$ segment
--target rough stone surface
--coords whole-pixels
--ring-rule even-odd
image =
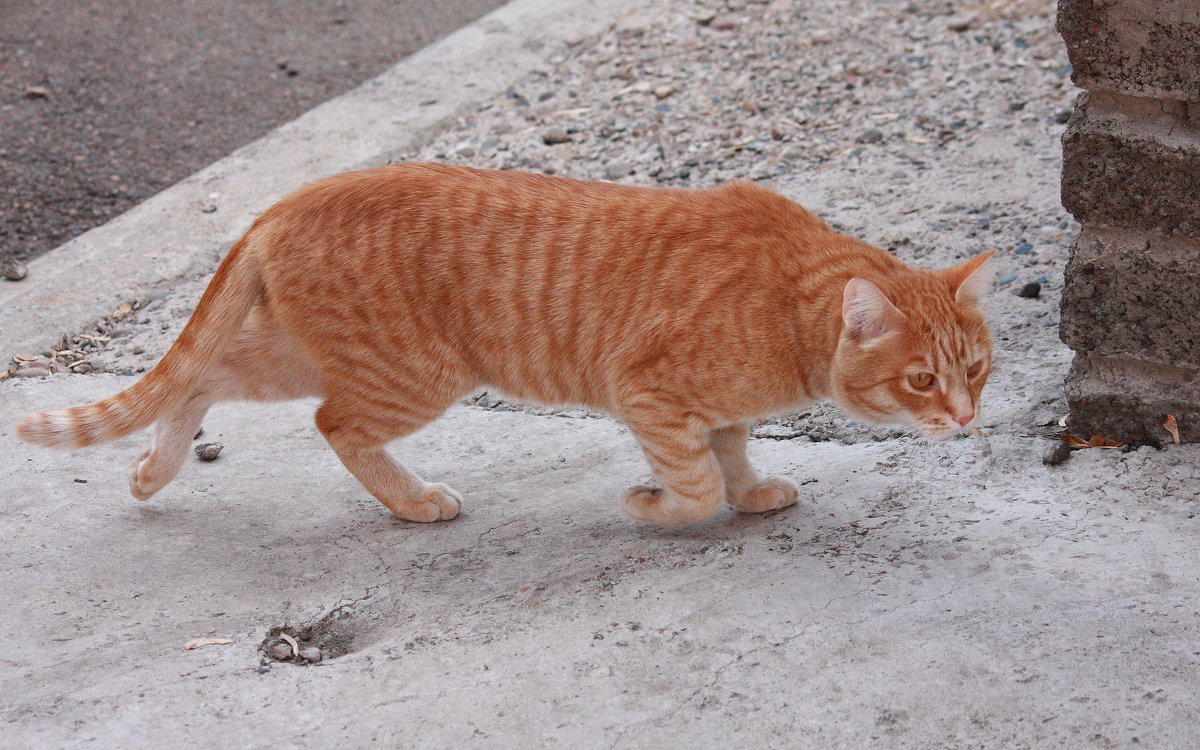
[[[1197,207],[1200,196],[1200,119],[1192,119],[1183,103],[1090,93],[1082,95],[1063,139],[1064,161],[1062,190],[1063,202],[1081,224],[1133,228],[1169,234],[1182,234],[1200,239],[1200,212]]]
[[[1107,89],[1134,95],[1195,101],[1200,100],[1200,5],[1193,0],[1060,0],[1057,27],[1066,41],[1073,68],[1073,80],[1079,87],[1091,90]]]
[[[1195,368],[1183,368],[1131,358],[1110,357],[1082,352],[1076,355],[1066,382],[1066,390],[1070,413],[1068,428],[1072,433],[1086,438],[1097,434],[1137,445],[1144,444],[1161,445],[1174,439],[1164,425],[1168,415],[1174,416],[1182,442],[1199,442],[1200,437],[1200,372]]]
[[[1085,228],[1073,245],[1066,271],[1062,308],[1061,334],[1063,341],[1078,352],[1138,359],[1195,370],[1200,377],[1200,339],[1196,330],[1200,299],[1200,242],[1129,231]]]
[[[1200,316],[1200,224],[1196,203],[1200,189],[1200,5],[1192,0],[1059,0],[1058,24],[1072,61],[1074,82],[1090,90],[1078,99],[1063,140],[1062,203],[1085,228],[1071,250],[1062,297],[1062,339],[1077,352],[1067,382],[1071,430],[1121,441],[1159,443],[1166,437],[1162,422],[1168,414],[1177,419],[1182,440],[1200,440]]]

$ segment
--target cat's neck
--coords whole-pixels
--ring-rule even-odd
[[[801,386],[804,394],[814,400],[829,397],[832,391],[831,382],[832,365],[843,331],[842,305],[844,289],[851,278],[863,278],[882,287],[888,285],[895,276],[911,270],[901,262],[879,248],[839,235],[836,262],[809,269],[796,280],[799,293],[798,337],[801,347]]]

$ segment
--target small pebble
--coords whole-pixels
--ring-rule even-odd
[[[673,86],[669,85],[663,85],[654,89],[654,93],[655,97],[661,100],[670,96],[675,90]]]
[[[884,134],[880,131],[876,129],[868,129],[861,134],[856,138],[856,142],[867,144],[881,142],[884,138]]]
[[[1014,274],[1002,274],[996,278],[996,284],[1001,285],[1005,285],[1010,283],[1016,280],[1017,276]]]
[[[947,21],[947,29],[957,32],[964,32],[970,29],[975,20],[976,16],[965,14],[953,16]]]
[[[544,144],[551,145],[565,143],[571,140],[570,136],[564,129],[558,128],[549,128],[543,132],[542,137]]]
[[[293,652],[291,646],[285,642],[281,642],[272,646],[271,652],[273,657],[278,660],[287,660],[293,657]]]
[[[1029,282],[1022,287],[1017,293],[1017,296],[1024,298],[1037,298],[1040,296],[1041,284],[1037,282]]]
[[[27,363],[18,368],[12,377],[26,378],[33,377],[41,377],[48,376],[51,371],[47,368],[38,367]]]
[[[319,662],[324,658],[320,648],[313,646],[300,649],[300,657],[311,663],[315,663]]]
[[[606,677],[611,676],[612,673],[610,668],[606,666],[602,666],[595,669],[590,672],[590,676],[595,677]]]
[[[1042,463],[1052,466],[1062,464],[1070,457],[1072,450],[1066,442],[1057,439],[1052,445],[1047,448],[1043,456]]]
[[[633,168],[631,164],[620,162],[608,164],[604,169],[604,175],[606,179],[611,180],[619,179],[629,175],[633,172]]]
[[[25,279],[28,273],[28,268],[24,263],[17,261],[12,261],[4,268],[4,278],[10,281],[19,281]]]
[[[199,459],[203,461],[214,461],[219,455],[223,448],[223,444],[217,443],[205,443],[196,446],[194,450]]]

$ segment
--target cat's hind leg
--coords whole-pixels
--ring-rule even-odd
[[[771,476],[763,478],[751,464],[747,455],[750,427],[748,423],[738,423],[714,430],[710,436],[710,444],[720,464],[725,483],[727,502],[738,511],[747,513],[764,512],[790,506],[796,502],[799,492],[795,483],[785,477]]]
[[[161,416],[155,426],[155,432],[151,446],[135,463],[130,474],[130,492],[137,500],[146,500],[168,484],[179,472],[186,458],[191,443],[213,401],[211,395],[202,388],[180,406]]]
[[[470,387],[451,389],[442,384],[428,388],[422,395],[416,388],[392,381],[392,387],[384,380],[367,384],[362,380],[339,381],[331,379],[326,398],[316,414],[317,426],[345,466],[371,494],[400,519],[418,522],[429,522],[452,519],[459,513],[463,499],[452,489],[443,483],[428,483],[392,457],[385,449],[387,443],[415,432],[438,417]],[[366,372],[363,379],[370,379],[374,373]]]
[[[321,382],[319,373],[299,342],[279,325],[264,307],[256,306],[245,325],[219,363],[204,378],[196,390],[158,419],[151,447],[135,462],[130,475],[130,492],[136,498],[144,501],[161,489],[177,475],[187,457],[192,442],[208,409],[216,402],[234,400],[276,401],[321,394]]]

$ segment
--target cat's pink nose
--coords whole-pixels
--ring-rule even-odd
[[[973,412],[968,414],[953,417],[955,421],[964,427],[974,419],[975,415]]]

